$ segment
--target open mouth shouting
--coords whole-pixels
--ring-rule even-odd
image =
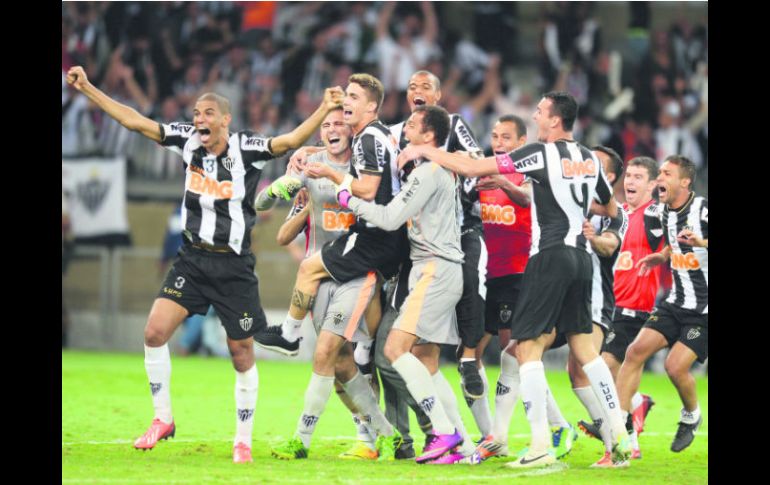
[[[336,150],[339,149],[340,145],[341,137],[337,135],[332,135],[327,138],[327,139],[329,146],[332,150]]]
[[[211,136],[211,132],[209,128],[205,127],[201,127],[197,129],[201,139],[201,142],[205,144],[209,141]]]
[[[424,97],[420,96],[416,96],[413,98],[413,102],[415,106],[419,106],[427,104],[426,103],[426,101]]]

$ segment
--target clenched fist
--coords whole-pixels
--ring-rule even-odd
[[[84,69],[80,66],[73,66],[68,70],[66,77],[67,82],[80,92],[88,84],[88,80]]]

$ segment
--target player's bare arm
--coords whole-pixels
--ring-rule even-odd
[[[138,132],[151,139],[157,142],[161,142],[161,134],[160,127],[158,123],[142,115],[134,109],[114,100],[90,83],[87,77],[84,69],[80,66],[73,66],[68,72],[66,77],[68,83],[87,97],[107,114],[129,130]]]
[[[280,155],[291,149],[297,149],[319,128],[325,117],[330,111],[341,105],[344,94],[343,90],[338,86],[331,88],[327,88],[324,93],[324,97],[320,105],[312,115],[297,127],[289,133],[277,136],[272,139],[271,146],[273,154],[276,156]]]
[[[477,177],[498,174],[498,168],[497,163],[494,157],[479,159],[474,160],[462,154],[448,153],[439,148],[427,145],[410,145],[405,147],[399,155],[397,161],[399,169],[403,167],[406,163],[419,157],[424,157],[458,174],[468,177]]]
[[[683,229],[677,236],[677,241],[681,244],[689,245],[693,247],[702,247],[708,249],[708,238],[705,239],[698,236],[690,229]]]
[[[308,204],[299,212],[287,220],[283,224],[279,229],[276,238],[279,245],[286,246],[293,241],[304,228],[309,215],[311,206]]]
[[[653,253],[646,256],[638,261],[635,267],[639,269],[639,275],[643,277],[647,275],[654,267],[664,263],[669,260],[671,251],[670,246],[666,245],[660,252]]]
[[[339,186],[345,185],[349,181],[349,190],[351,194],[364,200],[370,201],[374,200],[382,176],[369,175],[362,173],[359,180],[354,178],[351,175],[342,173],[334,170],[326,164],[314,162],[309,164],[305,170],[305,174],[310,178],[320,178],[324,177],[330,180]]]
[[[606,231],[597,235],[594,227],[590,220],[586,220],[583,224],[583,234],[586,239],[591,245],[594,250],[599,256],[606,257],[610,257],[620,244],[620,241],[617,234],[611,231]]]
[[[529,207],[531,203],[531,182],[524,182],[519,187],[502,175],[492,175],[480,178],[475,186],[479,190],[490,190],[499,189],[503,190],[506,194],[513,202],[522,207]]]

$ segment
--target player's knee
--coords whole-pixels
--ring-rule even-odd
[[[152,347],[158,347],[163,345],[167,342],[169,337],[165,331],[151,317],[144,330],[144,339],[145,345]]]
[[[664,366],[666,371],[670,378],[674,381],[679,381],[687,378],[689,371],[689,367],[682,364],[683,363],[674,359],[666,359]]]
[[[400,347],[389,340],[386,343],[384,349],[384,354],[389,363],[391,364],[400,357],[404,353]]]
[[[633,365],[643,365],[646,359],[646,350],[642,345],[637,342],[633,342],[627,349],[625,355],[624,362]]]

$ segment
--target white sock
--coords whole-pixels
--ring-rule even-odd
[[[600,432],[602,440],[605,446],[605,451],[611,451],[612,447],[612,440],[608,420],[601,405],[591,387],[573,388],[576,395],[588,412],[592,420],[597,423],[601,423],[600,428]]]
[[[455,395],[451,387],[443,375],[440,370],[431,376],[439,398],[447,414],[455,429],[460,433],[464,440],[460,449],[463,455],[467,456],[471,454],[475,451],[475,447],[465,428],[459,413],[458,403]]]
[[[325,408],[334,385],[335,376],[322,376],[313,372],[306,390],[304,398],[304,407],[297,424],[296,433],[306,448],[309,448],[313,432],[318,421]]]
[[[613,436],[613,442],[618,440],[619,437],[626,433],[625,422],[622,417],[616,388],[609,369],[604,361],[600,356],[582,367],[591,384],[591,386],[603,408],[608,419]]]
[[[244,372],[240,372],[236,371],[235,396],[236,410],[237,417],[236,422],[236,435],[234,444],[242,442],[251,448],[253,423],[254,415],[258,392],[258,375],[256,363],[250,369]]]
[[[570,425],[563,416],[557,404],[549,387],[548,386],[546,396],[546,408],[549,425],[552,427],[569,427]]]
[[[546,452],[551,445],[551,437],[547,417],[546,404],[548,388],[542,361],[531,361],[520,366],[521,386],[521,395],[525,410],[531,429],[530,455],[539,455]]]
[[[371,449],[374,450],[376,449],[376,432],[370,429],[370,428],[359,415],[353,414],[353,420],[356,426],[356,436],[358,441],[362,442]]]
[[[304,319],[300,320],[295,319],[291,317],[292,316],[288,313],[282,325],[282,334],[283,338],[291,342],[296,341],[301,335],[301,326]]]
[[[469,407],[482,437],[485,437],[491,433],[492,426],[491,424],[492,420],[488,397],[488,381],[484,367],[480,367],[479,372],[484,386],[483,387],[484,391],[482,397],[472,400],[466,398],[466,403],[470,403]]]
[[[356,372],[355,376],[349,381],[343,384],[343,388],[360,412],[362,420],[373,428],[378,435],[393,436],[393,428],[387,420],[375,399],[373,391],[366,378],[360,372]]]
[[[354,360],[358,365],[363,366],[369,363],[371,359],[371,348],[374,343],[373,339],[364,341],[358,342],[354,350]]]
[[[461,359],[460,357],[459,363],[470,362],[477,360],[473,357],[462,357]]]
[[[638,392],[637,392],[632,396],[631,403],[631,413],[633,413],[639,406],[643,404],[643,399],[642,395]]]
[[[493,437],[499,442],[507,444],[508,440],[508,432],[513,411],[519,396],[520,381],[519,370],[519,364],[515,357],[504,351],[501,354],[501,372],[496,386],[495,407],[495,413],[492,431]]]
[[[410,352],[406,352],[392,363],[393,368],[397,371],[404,381],[410,393],[428,417],[433,425],[435,431],[439,434],[451,434],[456,431],[443,406],[431,377],[426,367]]]
[[[697,422],[701,415],[700,408],[698,405],[696,409],[690,412],[683,407],[680,414],[681,418],[680,417],[681,422],[689,424],[693,424]]]
[[[171,408],[170,387],[170,381],[171,367],[169,346],[165,344],[159,347],[154,347],[144,346],[145,352],[145,367],[150,385],[154,410],[155,414],[154,418],[158,419],[167,424],[171,423],[173,419]]]

